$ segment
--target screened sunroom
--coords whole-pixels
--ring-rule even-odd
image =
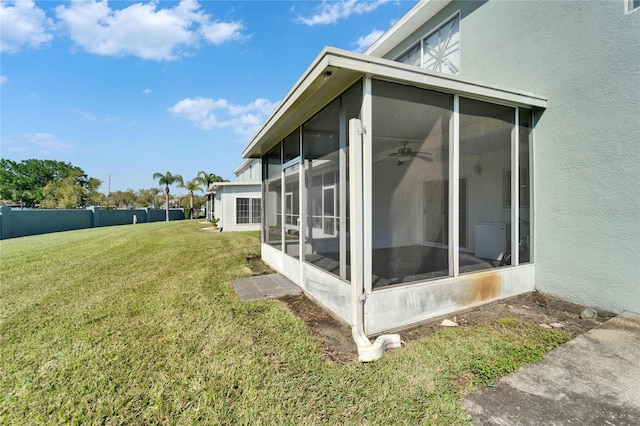
[[[368,336],[403,327],[413,323],[534,289],[534,245],[533,134],[536,118],[546,106],[545,98],[527,93],[469,82],[388,60],[327,48],[320,54],[245,149],[243,156],[263,159],[263,205],[262,256],[266,262],[300,286],[305,294]]]

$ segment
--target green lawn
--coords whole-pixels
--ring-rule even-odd
[[[258,233],[203,233],[195,220],[101,228],[0,241],[0,424],[355,424],[467,424],[458,400],[462,395],[541,357],[567,339],[561,333],[514,320],[501,320],[474,327],[447,329],[388,353],[374,363],[331,364],[323,359],[305,325],[279,301],[240,302],[230,286],[230,280],[247,275],[245,257],[259,253]]]

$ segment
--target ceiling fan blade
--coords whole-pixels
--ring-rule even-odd
[[[418,158],[424,161],[431,162],[435,161],[434,160],[433,158],[425,155],[415,155],[415,158]]]

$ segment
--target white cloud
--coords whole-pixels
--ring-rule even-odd
[[[6,76],[2,75],[0,77],[0,85],[3,85],[9,81],[9,80]]]
[[[235,134],[245,136],[252,136],[270,113],[271,113],[276,105],[265,99],[259,98],[246,105],[235,105],[230,103],[224,99],[215,99],[198,97],[193,99],[187,98],[182,100],[168,110],[175,116],[187,119],[200,128],[207,130],[215,128],[231,128]]]
[[[143,90],[143,93],[146,95],[150,94],[154,91],[152,90],[153,89],[147,88]]]
[[[8,0],[0,2],[0,51],[5,52],[14,53],[25,47],[29,47],[36,48],[51,41],[54,36],[47,30],[51,26],[51,22],[46,16],[43,10],[35,6],[33,0]]]
[[[321,4],[316,8],[316,13],[309,17],[298,16],[297,21],[309,26],[331,24],[355,14],[359,15],[371,12],[375,10],[380,6],[388,2],[389,0],[360,1],[356,0],[331,1],[323,0]]]
[[[372,32],[364,36],[361,36],[355,43],[357,52],[363,52],[375,42],[385,32],[380,30],[374,29]]]
[[[31,155],[35,156],[46,155],[65,154],[63,155],[75,154],[77,151],[77,146],[72,143],[64,141],[51,134],[43,132],[38,132],[21,135],[18,139],[11,138],[7,139],[3,138],[2,142],[3,150],[10,152],[18,153],[26,156]]]
[[[119,117],[103,116],[97,116],[89,112],[79,109],[74,108],[70,108],[69,111],[77,113],[81,115],[86,120],[95,123],[112,124],[117,122],[122,119]]]
[[[197,46],[201,40],[216,44],[242,39],[243,25],[237,22],[228,22],[212,21],[212,17],[202,11],[197,0],[182,0],[172,8],[159,8],[161,2],[155,1],[146,4],[136,3],[122,9],[112,10],[106,1],[86,0],[73,0],[69,6],[60,5],[56,9],[57,17],[65,23],[69,30],[71,38],[77,45],[94,54],[117,57],[130,55],[149,60],[174,60],[185,55],[185,49]]]
[[[237,41],[242,40],[243,37],[241,32],[244,28],[242,24],[238,22],[224,22],[217,21],[210,23],[203,23],[201,26],[201,33],[204,39],[216,45],[221,44],[227,41]]]

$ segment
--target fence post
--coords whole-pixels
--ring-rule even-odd
[[[101,226],[100,221],[100,207],[98,206],[90,206],[85,209],[92,211],[92,227],[97,227]]]
[[[4,239],[11,238],[13,235],[12,212],[11,207],[4,206],[0,208],[0,239]]]

